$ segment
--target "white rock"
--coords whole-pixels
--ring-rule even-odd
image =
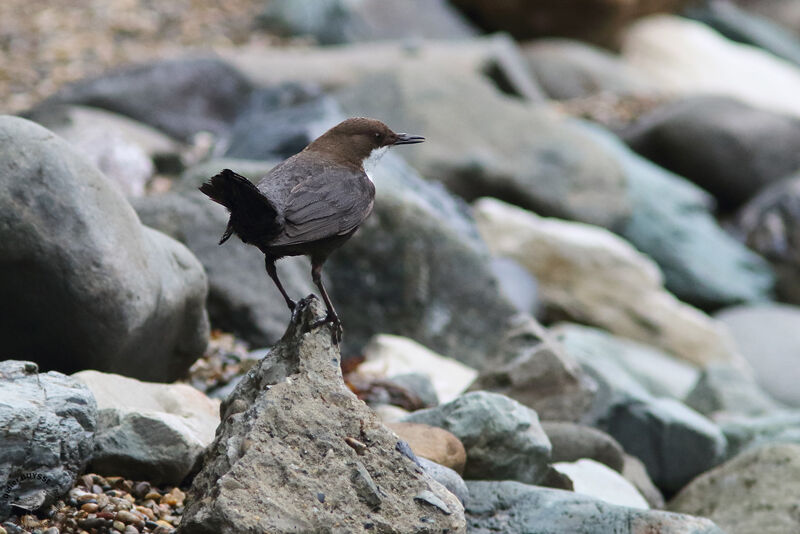
[[[138,412],[142,414],[154,414],[158,419],[165,420],[180,421],[183,427],[191,433],[191,438],[206,447],[213,440],[216,429],[220,421],[219,410],[220,401],[209,397],[191,386],[183,384],[166,384],[145,382],[115,374],[86,370],[71,375],[88,386],[96,399],[99,411],[114,409],[126,412]]]
[[[572,480],[575,492],[597,498],[612,504],[640,509],[649,509],[649,505],[645,499],[633,485],[621,475],[606,465],[590,459],[582,459],[575,462],[558,462],[553,464],[554,468],[567,476]]]
[[[654,262],[634,249],[630,244],[608,231],[595,226],[542,217],[502,202],[486,198],[475,202],[474,213],[479,230],[494,254],[509,256],[527,268],[539,280],[541,300],[544,306],[557,309],[576,322],[601,327],[615,334],[653,345],[695,364],[702,365],[710,361],[732,361],[745,366],[742,359],[736,352],[732,339],[723,326],[702,312],[678,300],[664,289],[661,272]]]
[[[431,381],[441,403],[449,402],[462,393],[477,378],[478,372],[453,359],[437,354],[412,340],[399,336],[380,334],[372,338],[363,351],[366,361],[358,367],[358,372],[367,375],[371,374],[384,377],[410,373],[418,373],[427,376]]]
[[[623,39],[622,56],[627,63],[664,91],[679,94],[713,94],[730,96],[759,107],[800,117],[800,70],[792,64],[756,47],[733,42],[701,23],[669,15],[658,15],[643,19],[632,25]]]

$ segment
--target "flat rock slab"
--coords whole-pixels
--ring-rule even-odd
[[[331,328],[310,326],[325,316],[324,307],[315,299],[301,301],[299,319],[291,324],[284,337],[261,362],[246,375],[222,406],[223,421],[190,490],[180,530],[183,534],[316,532],[449,533],[466,532],[462,506],[455,496],[424,473],[407,446],[381,424],[377,416],[344,385],[341,374],[339,349],[331,343]]]
[[[11,505],[30,511],[43,509],[69,490],[90,459],[93,448],[97,411],[95,400],[88,388],[77,380],[57,372],[39,373],[35,363],[7,360],[0,363],[0,522],[11,513]]]
[[[724,534],[710,519],[659,511],[644,510],[610,504],[592,497],[567,491],[534,486],[508,481],[499,482],[473,481],[467,483],[470,495],[465,507],[468,519],[469,531],[474,534],[525,534],[536,533],[559,534],[594,534],[603,533],[636,534],[652,533],[665,534]]]

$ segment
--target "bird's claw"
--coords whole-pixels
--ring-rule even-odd
[[[343,328],[340,320],[336,314],[328,313],[325,318],[319,320],[311,324],[311,328],[315,328],[331,322],[331,329],[332,341],[336,346],[341,342],[343,333]]]
[[[301,308],[296,301],[287,302],[291,311],[291,322],[296,323],[299,319]]]

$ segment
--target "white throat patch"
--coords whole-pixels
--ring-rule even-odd
[[[388,150],[389,146],[386,146],[374,149],[373,149],[369,157],[364,160],[363,165],[365,171],[369,179],[374,182],[372,175],[372,171],[376,168],[379,161]]]

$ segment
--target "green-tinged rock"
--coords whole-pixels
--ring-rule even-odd
[[[551,445],[539,422],[536,412],[505,396],[486,392],[475,392],[465,394],[451,402],[429,409],[413,412],[403,421],[421,423],[444,428],[460,439],[467,452],[467,462],[463,475],[468,479],[510,479],[535,484],[546,475],[551,452]]]
[[[660,534],[725,534],[710,519],[661,511],[644,510],[613,505],[592,497],[567,491],[527,485],[511,481],[494,482],[467,481],[470,496],[465,507],[469,532],[476,534],[529,534],[533,533],[560,534],[596,534],[603,533],[636,534],[655,531]]]

